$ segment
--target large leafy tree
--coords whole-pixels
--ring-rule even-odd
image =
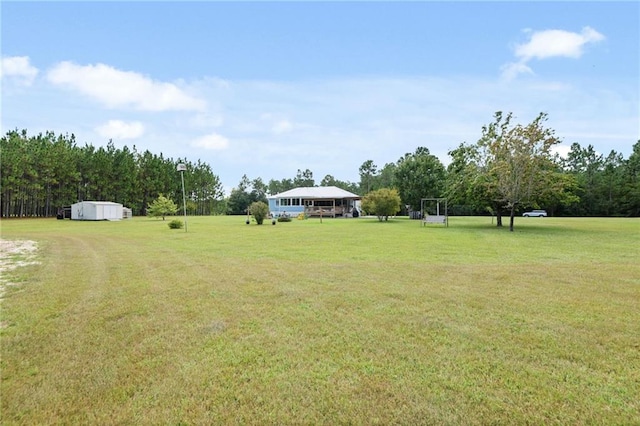
[[[491,202],[484,191],[484,186],[479,184],[482,177],[482,171],[479,161],[479,151],[477,145],[472,145],[465,143],[461,143],[456,149],[452,150],[448,153],[452,160],[447,168],[446,187],[445,195],[449,202],[450,210],[459,214],[472,214],[483,213],[492,208]]]
[[[577,195],[577,184],[575,179],[572,175],[556,170],[549,182],[549,186],[540,196],[537,202],[537,206],[543,206],[553,215],[581,201]]]
[[[248,190],[250,186],[250,182],[246,175],[243,176],[237,187],[233,188],[227,201],[228,211],[231,214],[246,214],[251,203],[251,196]]]
[[[376,177],[374,181],[374,189],[387,188],[395,188],[396,186],[395,176],[397,167],[395,163],[391,162],[385,164]]]
[[[248,192],[240,190],[239,188],[233,188],[227,200],[227,205],[228,213],[234,215],[242,214],[246,214],[248,208],[251,203],[250,195]]]
[[[457,148],[449,152],[452,160],[447,169],[446,190],[445,194],[449,201],[453,211],[461,212],[465,214],[482,214],[488,212],[496,216],[497,227],[502,227],[502,217],[504,205],[493,181],[493,176],[489,172],[492,157],[476,143],[472,145],[464,143]]]
[[[442,196],[445,186],[445,168],[438,158],[430,153],[428,149],[424,147],[418,147],[414,153],[408,153],[398,161],[394,176],[395,184],[403,203],[408,204],[415,210],[419,209],[421,205],[421,199],[426,197],[433,198]]]
[[[484,185],[488,193],[510,213],[510,231],[513,231],[515,214],[519,207],[538,206],[539,201],[549,196],[552,191],[557,191],[562,182],[557,180],[555,172],[557,168],[551,148],[560,141],[556,138],[552,129],[547,128],[543,125],[547,120],[547,114],[541,113],[529,125],[511,124],[512,114],[504,115],[500,112],[496,112],[493,123],[483,127],[482,136],[478,143],[483,159],[485,180]]]
[[[242,176],[241,180],[236,188],[232,189],[231,193],[227,201],[228,211],[231,214],[246,214],[251,204],[258,201],[262,202],[266,204],[267,200],[266,195],[267,187],[263,182],[261,178],[257,178],[251,181],[246,175],[246,174]]]

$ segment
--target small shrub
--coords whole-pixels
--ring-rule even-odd
[[[150,204],[147,209],[147,215],[151,217],[162,217],[163,220],[165,220],[165,216],[170,215],[176,214],[178,210],[178,206],[171,200],[167,198],[162,195],[158,195],[160,196]]]
[[[183,222],[180,220],[179,220],[176,219],[169,222],[168,225],[170,229],[181,229],[183,226]]]
[[[362,209],[368,213],[376,215],[379,221],[388,221],[388,217],[394,215],[399,211],[400,211],[401,199],[396,189],[382,188],[378,190],[370,192],[362,198]]]
[[[251,204],[250,211],[253,217],[258,225],[262,225],[264,220],[269,214],[269,208],[267,204],[263,202],[259,201]]]
[[[299,220],[303,220],[307,219],[306,213],[302,212],[298,214],[297,219]]]
[[[290,216],[281,216],[276,220],[279,222],[291,222],[291,220],[292,220]]]

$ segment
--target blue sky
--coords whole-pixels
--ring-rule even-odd
[[[237,185],[243,174],[268,180],[294,177],[298,169],[311,169],[317,183],[328,173],[338,179],[357,182],[359,165],[370,159],[380,167],[423,145],[447,164],[447,152],[463,142],[475,142],[495,111],[513,112],[517,121],[526,125],[541,112],[549,113],[548,124],[562,140],[561,153],[574,142],[593,146],[604,155],[615,149],[627,158],[640,135],[640,3],[634,2],[90,2],[1,2],[2,101],[1,132],[19,128],[35,134],[49,130],[75,134],[80,144],[106,145],[110,138],[118,148],[125,145],[171,157],[207,161],[228,190]]]

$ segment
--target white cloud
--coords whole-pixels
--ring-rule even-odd
[[[47,77],[52,83],[68,87],[93,98],[111,108],[126,107],[147,111],[194,110],[203,110],[206,106],[204,101],[195,97],[191,96],[174,84],[170,83],[154,81],[138,73],[120,70],[104,64],[89,65],[83,66],[68,62],[61,62],[49,70]]]
[[[293,125],[290,121],[286,120],[281,120],[274,124],[272,128],[273,133],[277,134],[281,134],[289,132],[293,129]]]
[[[96,132],[102,137],[112,139],[133,139],[138,138],[144,134],[145,129],[143,124],[139,122],[126,122],[119,120],[109,120],[108,122],[96,128]]]
[[[501,69],[503,78],[508,80],[512,80],[520,74],[526,73],[529,74],[534,74],[531,68],[524,63],[519,62],[517,63],[509,63],[502,66]]]
[[[215,133],[207,135],[203,136],[192,141],[190,145],[196,148],[202,148],[206,150],[223,150],[229,147],[229,140],[223,136]]]
[[[519,61],[505,65],[501,68],[503,78],[512,79],[522,73],[533,73],[532,69],[526,64],[533,59],[541,60],[556,57],[563,57],[575,59],[580,58],[584,53],[585,47],[589,44],[598,42],[604,40],[606,37],[592,28],[587,26],[583,28],[580,33],[571,32],[557,29],[534,32],[530,32],[529,40],[525,43],[516,45],[514,54]]]
[[[524,61],[528,61],[533,58],[540,59],[544,59],[552,57],[560,57],[577,58],[581,57],[584,52],[585,45],[604,40],[604,36],[595,30],[589,27],[584,27],[580,34],[562,30],[546,30],[532,33],[530,39],[527,43],[516,46],[515,55]]]
[[[6,77],[15,78],[20,83],[26,85],[31,85],[38,73],[38,69],[34,67],[30,64],[30,58],[26,56],[16,56],[12,57],[6,57],[2,58],[1,69],[2,78]]]

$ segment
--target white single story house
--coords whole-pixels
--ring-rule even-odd
[[[343,217],[352,217],[355,208],[359,216],[360,210],[360,196],[334,186],[328,186],[326,187],[299,187],[268,197],[269,207],[272,216],[279,217],[284,214],[295,216],[301,213],[305,213],[308,216]]]
[[[71,220],[90,220],[94,221],[103,220],[119,220],[123,219],[123,205],[118,203],[103,201],[83,201],[71,205]]]

